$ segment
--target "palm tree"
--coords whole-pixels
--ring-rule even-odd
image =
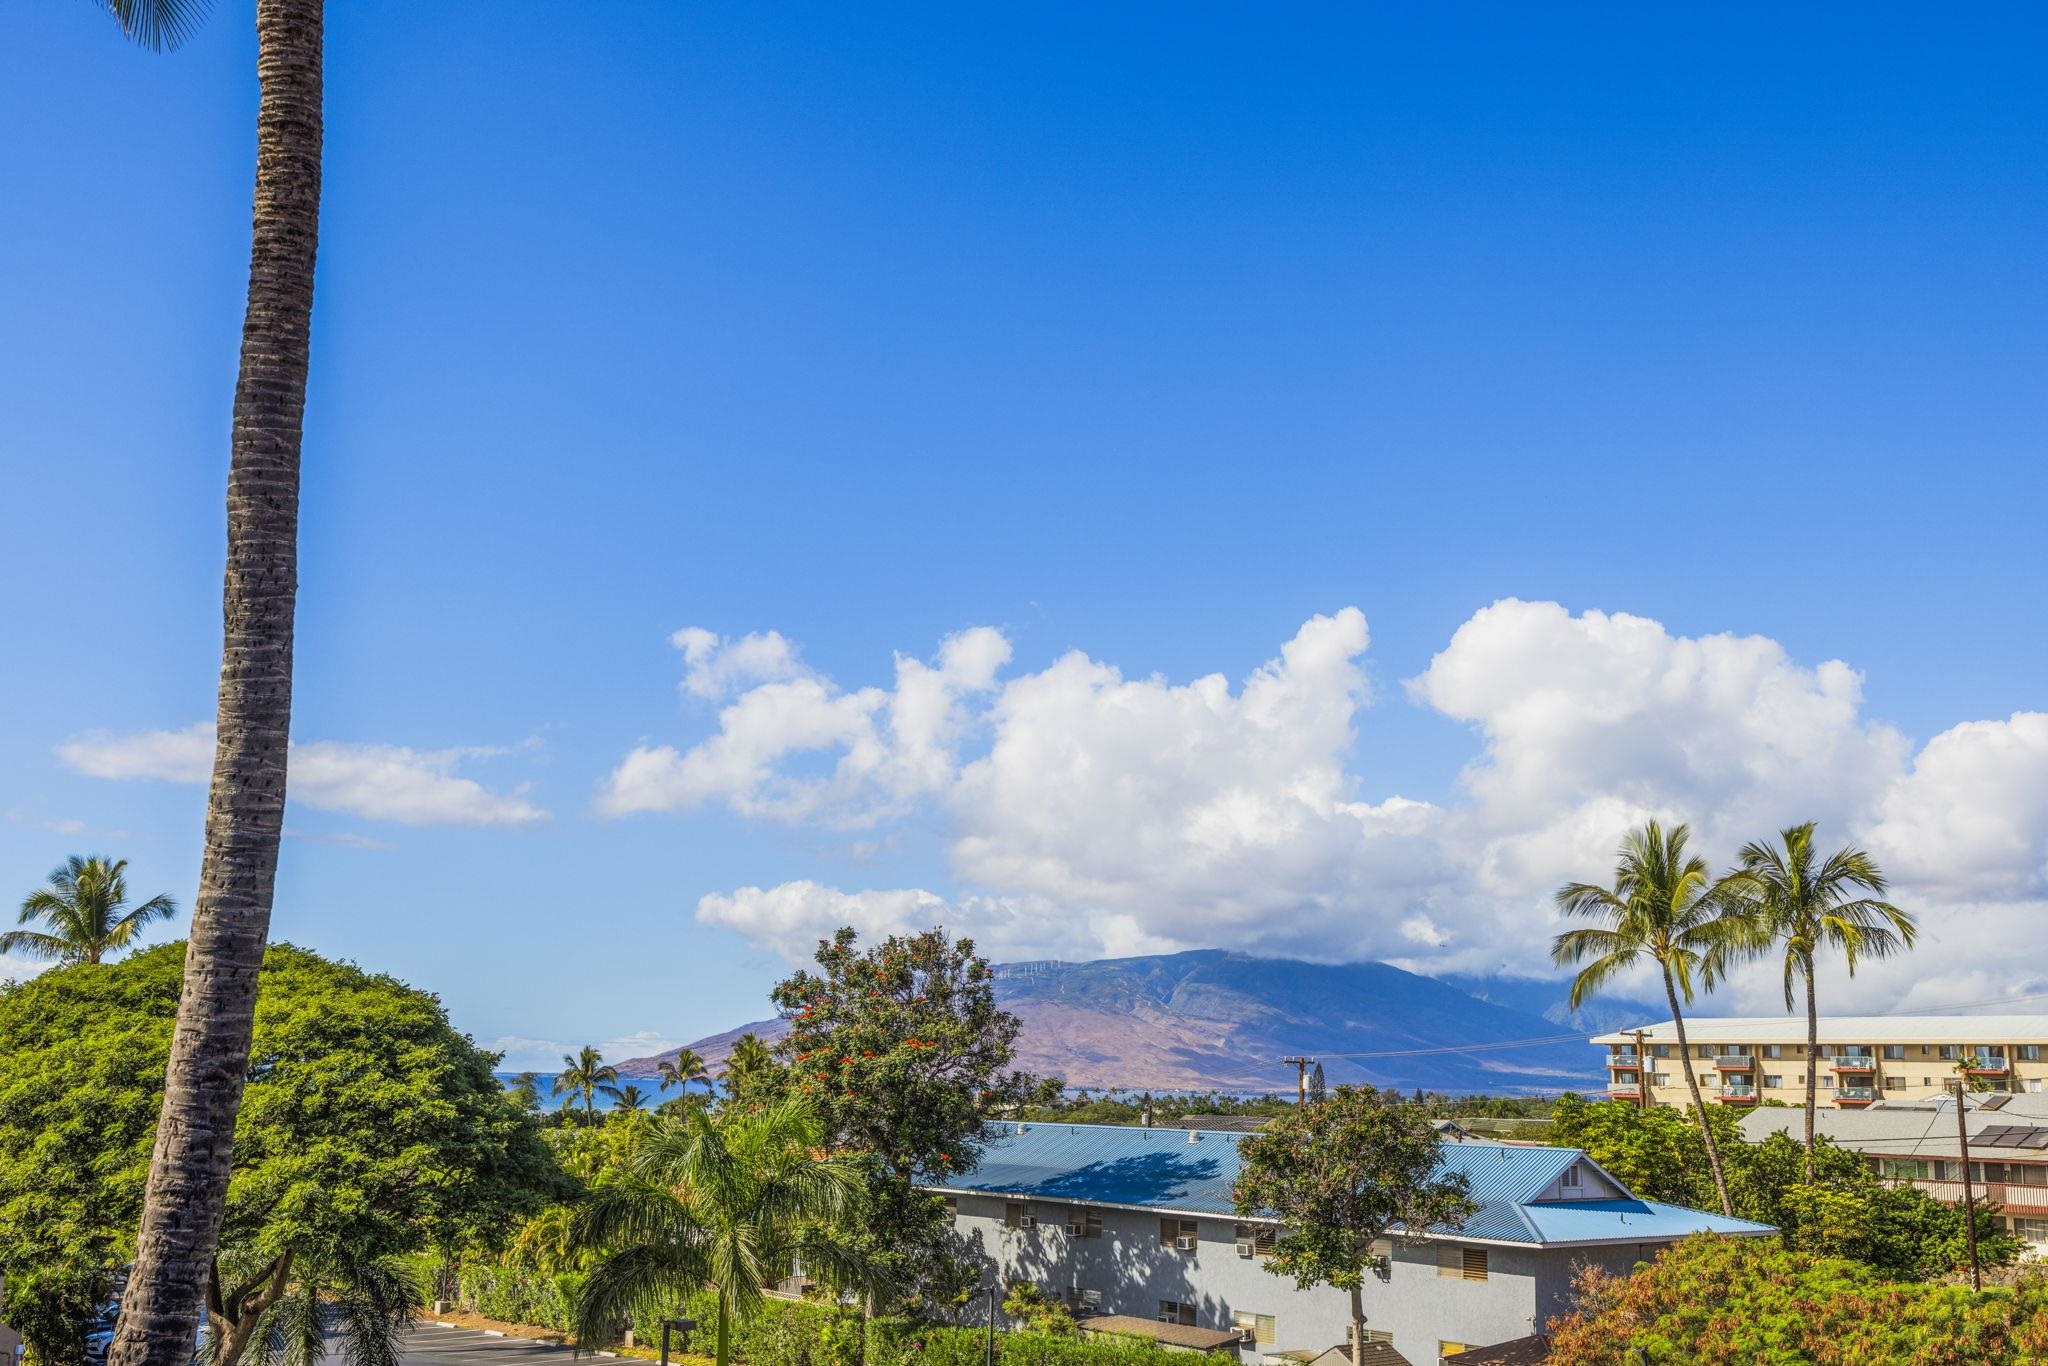
[[[859,1276],[843,1243],[829,1232],[858,1183],[857,1167],[840,1156],[819,1156],[824,1133],[813,1108],[799,1100],[784,1100],[751,1112],[732,1111],[715,1123],[703,1110],[668,1122],[647,1138],[626,1176],[591,1190],[576,1219],[576,1244],[604,1255],[585,1282],[575,1307],[579,1346],[598,1346],[637,1310],[669,1311],[690,1294],[709,1287],[716,1294],[716,1366],[730,1366],[732,1323],[752,1316],[770,1287],[801,1262],[807,1272],[831,1284],[848,1283]]]
[[[614,1101],[613,1109],[615,1114],[631,1114],[642,1111],[646,1105],[648,1097],[636,1084],[629,1083],[616,1088],[606,1088]]]
[[[1868,853],[1851,845],[1821,860],[1814,847],[1815,822],[1783,829],[1778,843],[1752,842],[1740,850],[1738,869],[1727,881],[1749,926],[1749,951],[1761,957],[1782,945],[1784,999],[1788,1011],[1795,1009],[1795,978],[1803,983],[1808,1029],[1804,1109],[1805,1178],[1814,1180],[1818,1013],[1815,974],[1819,952],[1824,948],[1839,951],[1852,977],[1861,958],[1882,958],[1912,946],[1918,929],[1912,915],[1881,899],[1888,881]]]
[[[51,873],[47,886],[31,892],[22,903],[17,923],[27,925],[41,920],[50,931],[13,930],[0,935],[0,952],[63,963],[100,963],[105,955],[128,947],[149,923],[174,916],[176,905],[169,896],[161,894],[126,912],[125,860],[73,856]]]
[[[719,1079],[725,1083],[729,1092],[742,1088],[751,1080],[757,1079],[775,1067],[773,1054],[769,1046],[752,1032],[745,1032],[736,1039],[728,1056],[726,1065],[719,1075]]]
[[[661,1059],[656,1067],[661,1090],[665,1091],[673,1087],[685,1091],[692,1081],[702,1081],[710,1091],[710,1074],[700,1054],[688,1047],[679,1048],[674,1059]]]
[[[584,1106],[586,1122],[594,1120],[594,1101],[599,1093],[615,1099],[619,1094],[617,1070],[603,1061],[601,1053],[594,1046],[584,1045],[576,1055],[564,1055],[564,1070],[553,1080],[551,1096],[569,1096],[572,1102],[579,1098]]]
[[[1692,1064],[1681,1005],[1692,1003],[1696,980],[1702,990],[1710,988],[1724,966],[1742,923],[1731,917],[1724,890],[1711,881],[1706,860],[1686,853],[1690,827],[1682,823],[1667,833],[1653,820],[1627,837],[1618,851],[1613,888],[1575,882],[1558,890],[1555,903],[1564,915],[1606,921],[1605,927],[1572,929],[1556,936],[1552,957],[1560,964],[1586,962],[1574,980],[1568,1006],[1576,1011],[1584,999],[1645,958],[1657,965],[1672,1015],[1680,1060],[1723,1213],[1734,1214],[1719,1151]]]
[[[264,1366],[316,1366],[332,1346],[339,1346],[349,1366],[401,1366],[400,1342],[426,1299],[421,1277],[403,1256],[356,1260],[345,1252],[305,1255],[288,1250],[253,1268],[258,1256],[232,1257],[214,1271],[206,1308],[211,1366],[239,1366],[246,1358]],[[223,1280],[224,1272],[240,1273]]]
[[[300,463],[322,174],[324,0],[254,0],[258,90],[250,268],[232,419],[226,507],[227,544],[214,764],[184,978],[130,1280],[108,1366],[184,1366],[191,1354],[202,1290],[220,1234],[230,1170],[230,1152],[253,1026],[259,971],[267,939],[284,812],[292,682]],[[174,45],[205,8],[198,0],[104,0],[124,31],[150,46]]]

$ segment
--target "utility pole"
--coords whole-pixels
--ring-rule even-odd
[[[1298,1097],[1298,1106],[1306,1104],[1306,1086],[1307,1070],[1314,1060],[1304,1056],[1289,1056],[1280,1060],[1285,1065],[1295,1065],[1297,1069]]]
[[[1964,1204],[1967,1249],[1971,1268],[1971,1280],[1973,1291],[1981,1291],[1981,1275],[1974,1216],[1973,1185],[1970,1170],[1970,1157],[1964,1101],[1964,1081],[1959,1079],[1952,1083],[1956,1109],[1963,1184],[1965,1197]]]
[[[1645,1030],[1638,1028],[1633,1033],[1639,1081],[1638,1086],[1638,1109],[1647,1109],[1651,1103],[1650,1092],[1650,1068],[1645,1041]]]

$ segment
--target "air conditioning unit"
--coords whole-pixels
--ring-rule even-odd
[[[1027,1214],[1019,1217],[1019,1227],[1023,1229],[1035,1229],[1038,1225],[1038,1220],[1036,1216]]]
[[[1089,1309],[1100,1309],[1102,1298],[1100,1290],[1083,1290],[1080,1297],[1082,1306]]]
[[[1183,1235],[1175,1238],[1174,1245],[1178,1251],[1195,1251],[1199,1239],[1193,1236]]]
[[[1254,1239],[1244,1238],[1236,1240],[1236,1252],[1239,1257],[1249,1259],[1255,1256],[1256,1247]]]

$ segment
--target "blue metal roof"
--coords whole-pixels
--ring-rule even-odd
[[[1163,1212],[1235,1217],[1232,1189],[1238,1174],[1240,1133],[1079,1124],[1031,1123],[992,1126],[978,1167],[937,1187],[949,1191],[1159,1209]],[[1465,1175],[1477,1212],[1460,1228],[1435,1227],[1432,1232],[1519,1243],[1663,1241],[1695,1232],[1762,1233],[1768,1227],[1688,1209],[1633,1199],[1537,1203],[1536,1199],[1573,1163],[1587,1159],[1580,1149],[1462,1142],[1443,1145],[1440,1171]]]

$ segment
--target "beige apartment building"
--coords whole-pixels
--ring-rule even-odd
[[[2019,1093],[2048,1092],[2048,1015],[2015,1016],[1834,1016],[1819,1020],[1817,1056],[1808,1057],[1805,1018],[1688,1018],[1684,1026],[1704,1101],[1734,1106],[1753,1106],[1766,1099],[1802,1103],[1807,1074],[1813,1071],[1820,1104],[1844,1109],[1861,1108],[1882,1100],[1909,1100],[1942,1093],[1960,1077],[1974,1088]],[[1674,1024],[1668,1021],[1596,1036],[1591,1042],[1606,1049],[1607,1096],[1646,1104],[1689,1105]]]

